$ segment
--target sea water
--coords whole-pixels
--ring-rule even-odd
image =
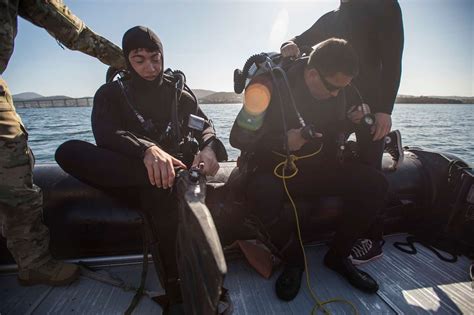
[[[400,129],[402,136],[402,142],[404,146],[415,146],[437,151],[452,153],[470,164],[474,164],[474,105],[466,104],[396,104],[392,116],[393,125],[392,129]],[[94,143],[90,120],[92,107],[66,107],[64,108],[40,108],[18,109],[20,115],[29,132],[29,143],[36,157],[37,163],[54,162],[54,154],[57,147],[62,143],[68,140],[77,139]],[[237,114],[241,108],[242,104],[206,104],[201,106],[206,115],[213,120],[218,135],[224,143],[228,151],[229,159],[234,160],[238,157],[239,151],[231,147],[229,143],[230,130]]]

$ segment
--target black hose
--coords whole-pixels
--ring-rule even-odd
[[[285,152],[287,159],[289,159],[290,154],[287,133],[287,125],[285,112],[283,102],[283,98],[280,91],[279,83],[274,73],[274,69],[271,64],[272,63],[269,63],[272,80],[275,85],[276,89],[280,102],[280,107],[282,120],[283,134],[283,144]],[[292,94],[291,93],[291,92],[288,88],[288,93]]]
[[[253,55],[247,59],[242,70],[236,69],[234,72],[234,89],[235,93],[240,94],[242,93],[245,87],[245,82],[247,78],[250,67],[255,63],[261,63],[265,61],[267,57],[267,54],[263,53],[259,53],[261,54],[257,54]]]
[[[432,251],[439,259],[445,262],[455,263],[458,259],[457,254],[449,252],[446,253],[452,257],[442,255],[438,249],[432,246],[425,241],[417,238],[413,236],[409,236],[406,238],[406,242],[393,242],[393,246],[405,253],[414,255],[418,252],[414,245],[415,242],[420,244],[424,246],[428,249]]]
[[[180,99],[186,83],[186,79],[185,75],[182,71],[178,70],[174,70],[172,73],[177,81],[176,85],[177,83],[178,100]]]

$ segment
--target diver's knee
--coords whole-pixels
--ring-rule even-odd
[[[55,155],[55,160],[62,168],[66,167],[79,156],[85,152],[85,148],[92,144],[79,140],[68,140],[60,145],[56,150]]]

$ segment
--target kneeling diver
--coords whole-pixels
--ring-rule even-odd
[[[353,105],[362,106],[359,93],[349,84],[358,73],[358,58],[352,47],[345,40],[332,38],[320,43],[308,57],[299,59],[282,68],[276,68],[251,79],[245,90],[244,105],[233,126],[230,137],[231,145],[242,150],[243,164],[249,171],[248,198],[252,202],[254,211],[286,265],[276,282],[276,295],[283,300],[292,300],[299,292],[305,261],[298,237],[300,226],[289,222],[285,217],[283,204],[290,196],[298,200],[312,200],[316,202],[322,195],[341,195],[345,204],[338,228],[329,250],[324,258],[324,264],[344,277],[355,287],[366,292],[375,293],[378,289],[377,282],[367,273],[356,268],[348,258],[352,245],[370,225],[379,209],[383,207],[388,184],[380,171],[355,161],[341,161],[341,148],[347,130],[360,125],[363,112],[350,110]],[[366,115],[367,123],[370,123],[370,117]],[[294,218],[294,213],[285,216]],[[277,80],[279,76],[286,80]]]
[[[138,26],[130,29],[123,35],[122,46],[130,76],[129,80],[120,80],[104,84],[95,94],[92,115],[92,129],[97,145],[79,141],[69,141],[61,145],[56,152],[56,161],[67,172],[86,183],[101,189],[117,188],[133,193],[139,203],[152,238],[151,250],[157,272],[167,297],[164,313],[177,314],[184,314],[176,257],[176,240],[178,220],[177,199],[176,191],[173,187],[177,168],[185,168],[201,165],[203,174],[215,175],[219,167],[218,160],[228,159],[222,143],[216,138],[215,130],[199,107],[196,99],[190,90],[184,86],[182,74],[177,77],[165,73],[163,66],[164,55],[161,41],[153,31],[146,27]]]

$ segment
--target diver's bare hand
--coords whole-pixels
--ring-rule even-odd
[[[205,146],[195,157],[193,163],[193,167],[198,167],[201,163],[203,166],[202,171],[204,175],[212,175],[212,176],[216,174],[220,167],[218,162],[216,156],[215,152],[208,146]]]
[[[291,129],[287,131],[288,142],[288,146],[290,151],[297,151],[308,141],[303,138],[301,131],[302,127],[298,129]]]
[[[153,146],[148,148],[145,152],[144,158],[143,160],[148,173],[149,180],[151,184],[159,188],[165,188],[163,189],[171,188],[173,185],[175,177],[175,172],[174,167],[176,166],[186,168],[185,164],[179,160],[170,155],[166,152],[157,146]]]
[[[347,118],[356,124],[359,124],[364,115],[364,113],[362,110],[361,106],[360,105],[358,106],[353,106],[350,108],[349,109],[347,113]]]
[[[281,48],[281,53],[283,57],[297,57],[300,55],[300,51],[298,47],[294,42],[290,41],[282,47]]]
[[[371,132],[373,135],[373,141],[379,140],[383,138],[390,132],[392,124],[391,115],[386,113],[376,113],[375,116],[375,124],[372,128]]]

